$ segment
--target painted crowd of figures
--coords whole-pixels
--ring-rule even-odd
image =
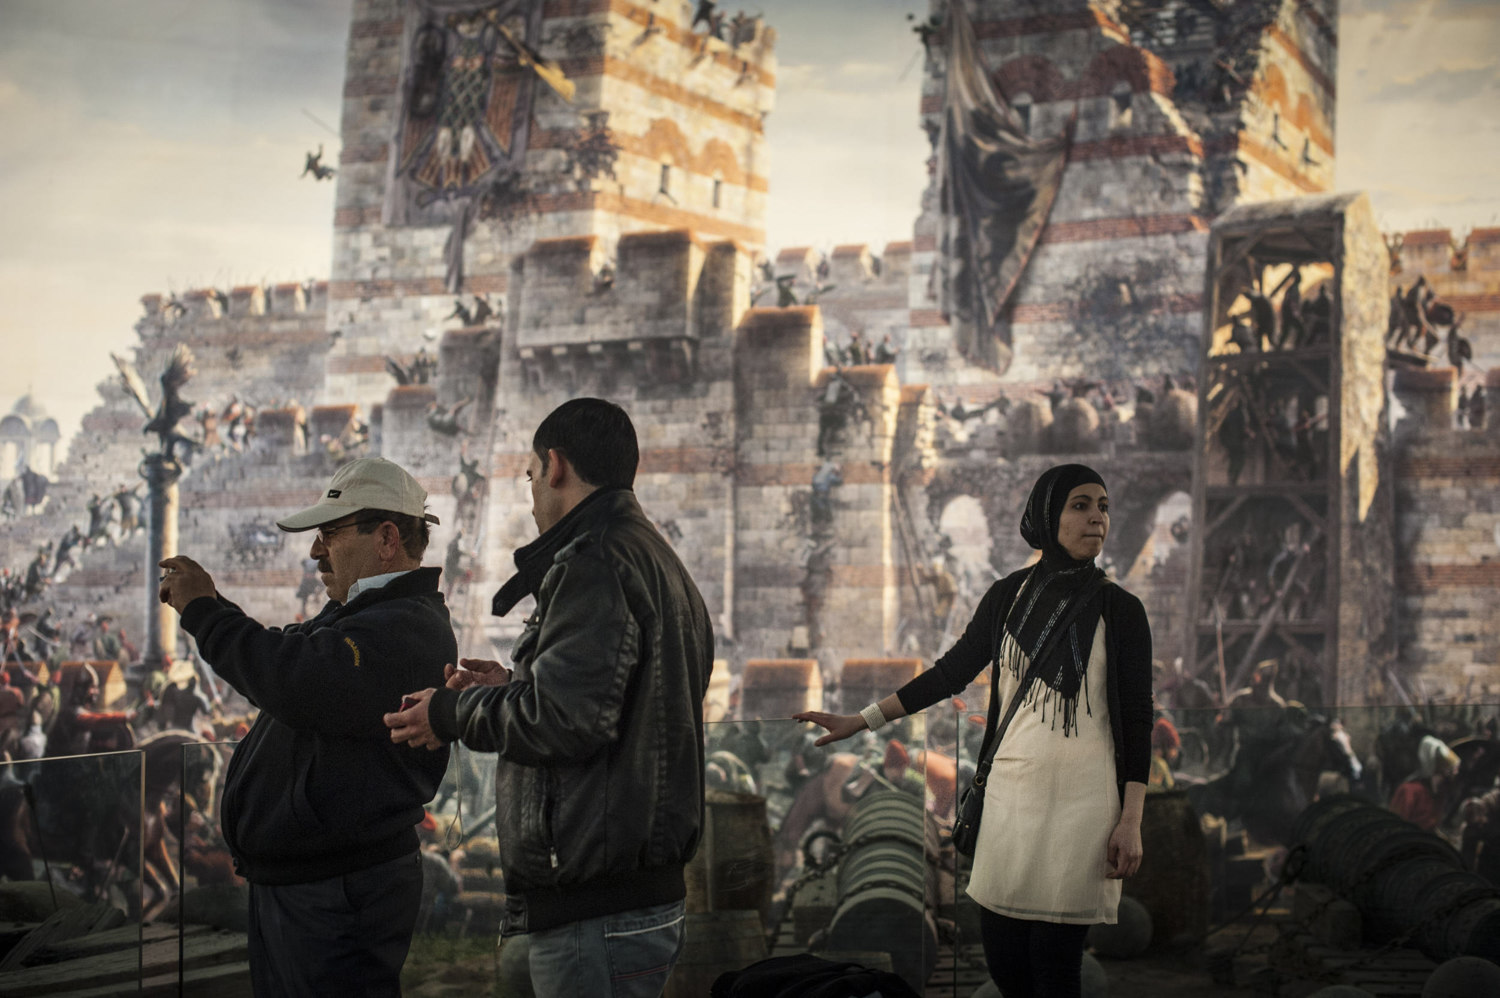
[[[1315,800],[1337,793],[1353,793],[1381,806],[1458,846],[1469,868],[1500,885],[1500,717],[1466,708],[1403,709],[1376,726],[1374,716],[1347,719],[1361,731],[1355,736],[1340,718],[1317,713],[1276,693],[1274,664],[1264,663],[1225,706],[1159,707],[1152,739],[1152,791],[1184,790],[1201,820],[1272,849],[1273,865],[1283,859],[1298,815]],[[984,720],[955,699],[955,710],[929,712],[925,734],[899,722],[887,734],[858,736],[844,752],[813,748],[814,733],[794,725],[754,721],[716,724],[710,732],[708,774],[710,788],[765,795],[784,889],[801,872],[809,844],[838,833],[856,800],[874,789],[899,789],[921,798],[940,841],[952,824],[958,792],[972,776]]]

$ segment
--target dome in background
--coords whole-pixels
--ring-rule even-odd
[[[32,424],[47,418],[48,414],[45,408],[29,392],[20,398],[11,409],[11,414],[22,417]]]

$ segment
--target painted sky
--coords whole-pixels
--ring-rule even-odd
[[[129,350],[142,293],[328,276],[334,185],[298,178],[304,153],[322,143],[336,162],[338,120],[350,0],[0,0],[0,337],[7,361],[0,368],[0,408],[31,389],[71,436],[81,416],[98,402],[93,386],[110,373],[108,352]],[[917,125],[918,46],[904,15],[927,7],[917,0],[768,0],[754,5],[778,31],[778,104],[767,124],[771,155],[768,237],[772,247],[907,239],[924,177],[925,142]],[[1341,0],[1337,187],[1370,191],[1381,225],[1388,229],[1500,225],[1500,193],[1495,186],[1500,140],[1500,5],[1494,0]]]

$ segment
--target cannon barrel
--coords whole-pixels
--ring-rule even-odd
[[[925,816],[921,799],[897,791],[876,791],[865,796],[852,808],[843,833],[845,849],[837,875],[837,900],[825,945],[829,951],[860,950],[890,953],[893,971],[920,993],[936,964],[938,943],[935,923],[928,909],[927,865],[924,851]]]
[[[1303,851],[1300,877],[1324,884],[1353,903],[1360,911],[1364,935],[1373,942],[1384,942],[1407,935],[1428,956],[1438,962],[1461,956],[1478,956],[1500,963],[1500,890],[1464,868],[1459,855],[1446,841],[1383,809],[1345,794],[1316,801],[1297,818],[1293,833],[1294,849]]]

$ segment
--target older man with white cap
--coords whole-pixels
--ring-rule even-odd
[[[447,749],[431,752],[392,744],[381,716],[399,706],[404,691],[442,685],[444,664],[456,660],[456,642],[438,582],[441,569],[420,567],[433,517],[425,508],[426,493],[411,475],[389,460],[365,457],[340,466],[317,503],[277,522],[287,532],[316,530],[310,549],[330,601],[314,617],[279,628],[264,627],[218,593],[210,575],[189,557],[162,560],[161,600],[171,605],[213,669],[259,708],[260,716],[231,759],[222,802],[222,826],[238,872],[250,882],[249,952],[252,982],[257,996],[400,995],[399,974],[409,948],[420,900],[421,881],[416,830],[446,770]]]

